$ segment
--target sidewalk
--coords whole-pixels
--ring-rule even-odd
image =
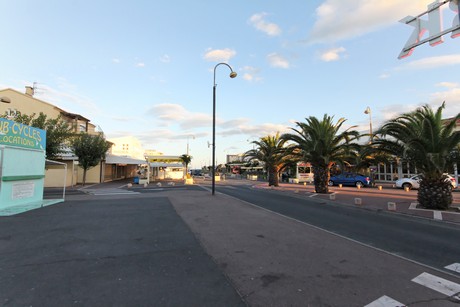
[[[417,204],[416,190],[407,192],[401,189],[395,189],[391,183],[378,183],[374,188],[363,188],[359,189],[352,187],[345,187],[341,188],[336,186],[329,187],[331,194],[316,194],[314,190],[314,185],[310,184],[302,185],[304,184],[279,183],[279,187],[269,187],[267,183],[256,182],[252,181],[254,183],[253,188],[262,189],[269,191],[290,193],[299,197],[312,199],[321,202],[332,202],[349,206],[358,206],[364,209],[372,210],[389,211],[402,214],[406,214],[431,219],[447,221],[447,222],[460,223],[460,210],[456,209],[460,207],[460,193],[453,192],[454,202],[450,211],[429,210],[416,208]],[[380,191],[377,186],[383,186]]]

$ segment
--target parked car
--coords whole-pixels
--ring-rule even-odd
[[[421,177],[421,175],[416,175],[409,178],[403,178],[395,181],[395,186],[398,188],[418,189],[420,185]],[[444,174],[447,176],[446,181],[450,182],[453,189],[457,188],[457,183],[454,177],[450,176],[452,175]]]
[[[329,186],[337,185],[341,184],[343,185],[360,187],[365,186],[372,186],[371,177],[360,174],[354,173],[343,173],[335,176],[331,176],[329,182]]]

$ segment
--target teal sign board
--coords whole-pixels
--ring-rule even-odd
[[[0,118],[0,145],[6,145],[31,149],[46,150],[46,131],[44,130],[33,127],[2,118]]]

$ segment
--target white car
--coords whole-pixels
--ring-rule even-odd
[[[398,188],[418,189],[420,184],[421,179],[421,175],[416,175],[409,178],[404,178],[400,179],[395,182],[395,186]],[[446,181],[449,181],[451,184],[453,189],[457,188],[457,183],[454,177],[453,177],[449,175],[445,174],[448,178],[446,178]]]

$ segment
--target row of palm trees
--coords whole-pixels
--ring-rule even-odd
[[[417,198],[421,207],[435,209],[448,209],[452,202],[450,182],[446,181],[445,173],[448,167],[457,160],[459,155],[460,131],[455,131],[456,123],[460,118],[460,113],[453,118],[446,121],[442,120],[442,112],[445,107],[444,103],[435,111],[427,105],[418,108],[414,111],[400,115],[384,123],[371,137],[369,144],[362,145],[358,142],[361,137],[370,135],[358,133],[355,125],[343,131],[342,127],[347,119],[341,118],[335,122],[334,117],[326,114],[321,119],[311,116],[307,118],[305,122],[296,122],[296,128],[291,128],[292,132],[280,135],[266,136],[252,142],[256,146],[245,153],[245,158],[249,161],[254,160],[263,161],[267,169],[269,186],[279,186],[279,172],[300,161],[311,163],[314,175],[315,192],[320,193],[329,193],[328,185],[331,169],[335,166],[347,166],[368,167],[373,164],[399,159],[409,162],[419,170],[422,176]]]

